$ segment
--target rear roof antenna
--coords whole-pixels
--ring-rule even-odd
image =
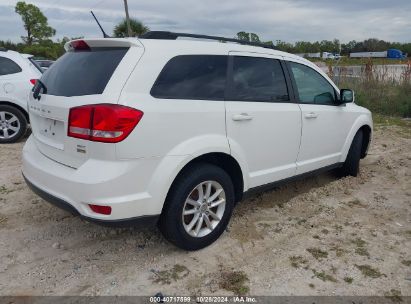
[[[94,14],[93,11],[90,11],[95,20],[103,34],[103,37],[106,38],[112,38],[106,34],[104,30],[100,24],[98,20]]]

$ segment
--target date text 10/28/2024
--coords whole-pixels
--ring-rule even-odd
[[[243,296],[198,296],[194,297],[186,296],[155,296],[150,298],[150,302],[153,303],[257,303],[257,299],[255,297]]]

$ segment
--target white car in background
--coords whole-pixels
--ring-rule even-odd
[[[27,109],[27,103],[29,95],[37,79],[41,78],[42,72],[41,68],[34,62],[31,55],[25,54],[21,54],[17,52],[3,49],[0,49],[0,144],[5,143],[10,143],[18,141],[26,132],[29,119]]]
[[[35,62],[40,66],[43,71],[45,71],[56,61],[44,59],[36,59]]]

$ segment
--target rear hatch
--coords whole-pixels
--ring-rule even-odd
[[[36,145],[41,153],[53,160],[73,168],[77,168],[90,158],[106,160],[115,159],[115,144],[96,142],[75,138],[68,136],[68,122],[70,109],[79,106],[97,104],[117,104],[122,89],[128,78],[144,52],[142,44],[136,39],[91,39],[87,40],[74,40],[65,45],[67,52],[61,57],[44,73],[34,89],[37,99],[31,94],[28,104],[31,126]]]

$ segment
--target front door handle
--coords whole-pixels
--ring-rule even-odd
[[[310,112],[305,114],[305,118],[310,119],[319,117],[318,116],[318,114],[314,112]]]
[[[240,114],[235,114],[232,116],[232,120],[235,121],[246,121],[251,120],[254,118],[247,113],[242,113]]]

